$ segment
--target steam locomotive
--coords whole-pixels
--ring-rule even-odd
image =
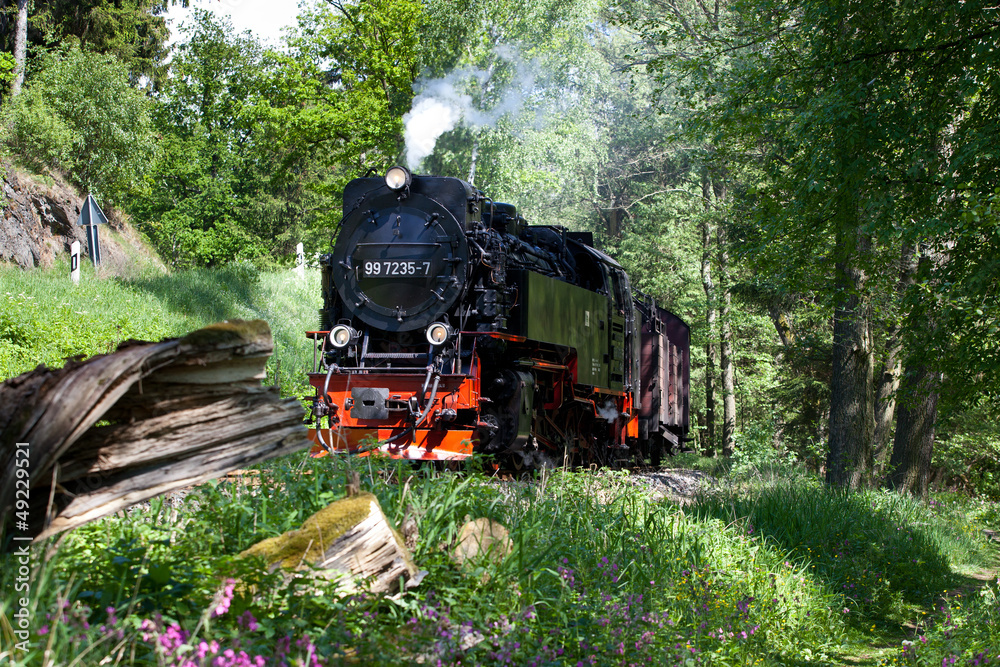
[[[343,218],[331,253],[321,256],[323,305],[320,330],[307,333],[314,341],[313,398],[310,433],[314,455],[380,450],[394,457],[431,460],[463,459],[477,451],[519,467],[545,464],[608,465],[648,458],[654,463],[682,442],[689,428],[689,328],[681,319],[630,287],[627,274],[615,260],[594,247],[592,234],[552,225],[528,225],[513,205],[494,202],[471,185],[456,178],[417,176],[396,166],[383,177],[356,178],[345,188]]]

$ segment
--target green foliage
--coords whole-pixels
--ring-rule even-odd
[[[759,474],[763,470],[773,469],[782,470],[787,466],[790,468],[794,466],[795,456],[776,443],[774,422],[756,421],[740,429],[735,438],[734,452],[728,462],[729,473],[735,476]]]
[[[823,486],[813,479],[793,479],[765,482],[759,490],[706,496],[697,503],[694,510],[701,515],[746,523],[747,529],[788,551],[790,561],[805,564],[812,573],[824,582],[829,591],[843,596],[845,615],[861,626],[906,614],[906,605],[927,605],[955,582],[949,563],[988,566],[992,557],[980,535],[966,525],[964,516],[948,516],[888,490],[846,494]]]
[[[167,52],[166,43],[169,36],[165,20],[160,14],[164,11],[167,0],[35,0],[29,14],[29,39],[34,39],[39,46],[52,47],[62,45],[75,45],[86,51],[113,56],[125,65],[133,82],[137,82],[141,76],[154,77]]]
[[[130,211],[171,266],[215,266],[240,259],[279,263],[291,255],[298,240],[315,249],[330,243],[341,207],[340,193],[345,183],[371,167],[384,171],[400,151],[401,117],[408,106],[415,72],[416,31],[421,13],[419,2],[367,1],[305,10],[287,53],[266,52],[250,34],[236,35],[229,21],[198,10],[171,62],[169,75],[162,80],[155,115],[163,147],[147,178],[147,195],[130,202]]]
[[[63,172],[78,186],[112,205],[121,205],[140,185],[141,177],[153,154],[154,148],[147,99],[130,85],[125,67],[112,56],[91,53],[72,48],[43,55],[21,94],[10,105],[6,115],[11,127],[9,141],[17,155],[36,170],[55,169]]]
[[[960,490],[971,495],[976,495],[995,500],[1000,500],[1000,432],[992,416],[992,400],[982,399],[958,414],[952,414],[946,421],[945,435],[935,441],[932,467],[941,486]]]
[[[11,53],[5,51],[0,53],[0,84],[9,84],[14,79],[14,71],[16,67],[16,62],[12,53]]]
[[[915,327],[928,320],[939,323],[929,342],[920,337],[921,344],[931,343],[933,349],[942,352],[941,367],[947,373],[962,380],[951,387],[949,399],[976,402],[982,395],[996,397],[1000,362],[1000,266],[1000,188],[991,167],[971,183],[957,186],[955,210],[949,210],[944,220],[936,222],[933,230],[947,247],[946,260],[936,267],[926,267],[917,290],[907,303],[911,325]],[[962,162],[979,162],[975,152],[983,149],[981,133],[987,128],[971,128],[962,137],[971,145],[962,145],[968,153]],[[988,126],[977,103],[973,116]]]
[[[289,41],[290,55],[274,56],[275,67],[269,82],[268,105],[258,107],[258,120],[270,128],[275,161],[284,167],[283,182],[305,177],[303,196],[319,197],[325,206],[304,222],[327,242],[340,218],[340,193],[345,183],[372,168],[383,174],[402,151],[402,118],[412,98],[412,84],[418,72],[417,54],[423,11],[420,1],[363,0],[359,2],[320,4],[300,15],[300,25]]]
[[[982,2],[950,6],[944,19],[936,2],[882,3],[862,11],[854,0],[836,2],[741,0],[726,4],[716,26],[683,26],[683,16],[673,16],[662,25],[645,23],[647,34],[671,55],[694,47],[697,56],[674,65],[666,53],[657,60],[663,83],[675,82],[704,103],[691,120],[696,136],[710,137],[729,164],[754,165],[758,177],[735,193],[740,199],[735,240],[757,270],[789,291],[816,291],[824,301],[836,296],[839,263],[847,262],[867,272],[866,294],[877,307],[893,300],[901,244],[940,254],[939,268],[919,278],[903,311],[912,313],[907,325],[913,352],[926,350],[928,319],[941,325],[934,357],[961,365],[965,377],[985,371],[983,389],[997,366],[992,360],[997,332],[989,332],[995,317],[974,312],[997,288],[981,271],[995,253],[971,223],[977,194],[984,203],[996,187],[995,170],[974,156],[984,155],[984,133],[995,131],[995,119],[986,119],[983,106],[989,84],[974,72],[991,71],[996,53],[987,47],[991,13]],[[965,308],[980,325],[955,354],[947,352],[964,327],[941,320]]]
[[[154,117],[161,138],[159,155],[147,173],[145,195],[128,202],[128,208],[165,260],[173,266],[216,265],[240,259],[253,259],[265,256],[283,241],[287,251],[288,237],[282,238],[280,211],[264,212],[258,202],[268,197],[269,166],[261,158],[263,134],[248,110],[260,93],[264,75],[263,55],[257,42],[247,35],[236,35],[228,21],[216,22],[208,12],[195,11],[193,24],[186,28],[188,40],[178,46],[170,66],[170,76],[162,82]]]

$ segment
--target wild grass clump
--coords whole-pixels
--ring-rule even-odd
[[[927,604],[954,582],[951,564],[987,565],[991,558],[981,535],[953,517],[946,516],[912,498],[889,491],[844,492],[830,488],[815,479],[802,477],[764,484],[749,492],[747,488],[701,497],[692,510],[700,516],[717,518],[744,527],[747,531],[789,553],[792,560],[803,565],[829,592],[841,595],[850,618],[859,624],[902,617],[912,605]]]
[[[395,462],[323,460],[292,456],[262,467],[243,481],[201,485],[175,508],[163,501],[85,526],[68,535],[49,562],[38,562],[31,595],[38,619],[29,664],[39,664],[44,648],[57,664],[95,664],[197,665],[290,664],[518,664],[780,664],[788,660],[821,659],[845,639],[840,600],[803,565],[739,525],[691,515],[638,494],[622,473],[549,473],[532,483],[494,480],[483,474],[442,472]],[[343,494],[344,466],[350,464],[363,473],[363,487],[375,493],[391,521],[412,517],[420,530],[414,560],[428,573],[419,586],[395,596],[337,596],[331,586],[285,582],[258,563],[234,555],[256,541],[298,526],[305,517]],[[509,527],[514,551],[500,563],[484,560],[462,568],[449,555],[459,528],[469,517],[489,517]]]
[[[119,343],[130,338],[155,340],[180,334],[195,325],[190,316],[173,317],[154,296],[134,286],[112,278],[95,280],[89,267],[84,269],[89,275],[76,286],[68,279],[68,266],[49,271],[0,268],[0,380],[16,376],[43,363],[51,367],[61,366],[66,357],[108,353],[116,348]]]
[[[923,613],[913,636],[904,641],[892,655],[880,664],[886,665],[945,666],[957,665],[976,667],[988,665],[1000,665],[1000,579],[994,575],[991,581],[983,582],[972,577],[962,577],[936,599],[930,613]],[[950,523],[974,540],[980,539],[984,530],[996,531],[1000,526],[1000,503],[948,492],[934,494],[927,507],[939,520]],[[996,551],[994,547],[992,566],[996,566]],[[962,570],[979,569],[966,565]],[[977,575],[983,577],[980,569]]]
[[[1000,664],[1000,578],[966,597],[960,593],[954,592],[940,601],[933,614],[924,621],[913,639],[904,641],[894,655],[883,661],[882,665],[900,665],[937,667],[941,665],[948,667],[955,665],[974,667]]]

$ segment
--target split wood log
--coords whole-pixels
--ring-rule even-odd
[[[215,324],[181,338],[154,343],[127,341],[114,353],[86,360],[72,359],[60,370],[43,366],[0,384],[0,527],[17,528],[17,535],[43,538],[67,530],[171,490],[207,481],[241,467],[308,447],[301,406],[296,399],[281,399],[277,389],[259,384],[274,344],[266,321],[233,321]],[[24,493],[19,471],[27,470],[30,494]]]
[[[291,576],[307,576],[339,582],[338,591],[347,594],[363,589],[373,593],[396,592],[401,580],[409,587],[415,586],[422,579],[402,538],[389,524],[375,496],[369,493],[359,493],[330,504],[307,519],[300,528],[260,542],[239,555],[263,557],[272,571],[282,568]]]

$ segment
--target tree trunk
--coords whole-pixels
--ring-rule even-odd
[[[903,390],[890,465],[890,486],[901,492],[906,492],[925,499],[928,495],[930,472],[935,432],[940,376],[931,372],[926,363],[916,363],[907,367],[903,382]]]
[[[928,494],[941,375],[931,370],[932,366],[923,359],[916,361],[910,359],[907,363],[902,384],[900,406],[890,464],[889,485],[899,491],[926,498]],[[933,258],[928,254],[909,247],[904,249],[903,277],[900,292],[914,283],[917,271],[929,269]],[[935,327],[932,321],[928,326]]]
[[[869,306],[864,296],[865,272],[856,265],[857,255],[867,249],[868,240],[859,234],[854,250],[845,250],[842,261],[836,265],[837,290],[833,335],[833,365],[831,383],[829,446],[827,462],[827,482],[832,485],[856,489],[870,485],[873,471],[874,408],[873,383],[873,354],[869,323]],[[847,233],[842,231],[837,234],[838,247],[844,248],[848,242]]]
[[[899,387],[902,367],[899,360],[900,344],[897,334],[891,334],[886,359],[883,363],[878,374],[874,391],[875,397],[874,456],[876,467],[881,470],[889,457],[896,403],[896,393]]]
[[[723,400],[723,419],[722,450],[723,456],[731,456],[734,449],[736,422],[735,380],[735,371],[733,362],[732,345],[733,336],[730,316],[731,294],[729,289],[728,254],[726,247],[726,234],[721,224],[718,229],[720,268],[722,286],[722,297],[720,343],[720,358]]]
[[[896,405],[896,393],[899,388],[902,369],[901,353],[902,349],[902,339],[899,324],[894,321],[887,332],[886,356],[876,380],[875,395],[876,399],[875,448],[875,459],[878,475],[882,474],[892,448],[892,431]],[[899,277],[896,290],[898,299],[901,300],[905,292],[913,283],[917,265],[914,248],[910,243],[904,243],[901,251]]]
[[[795,342],[795,335],[786,313],[777,306],[771,306],[769,309],[769,315],[773,323],[781,341],[783,347],[787,348]]]
[[[15,67],[14,78],[11,84],[11,98],[16,97],[19,93],[23,85],[25,71],[26,59],[27,26],[28,0],[18,0],[18,11],[16,23],[14,49]]]
[[[706,403],[706,435],[702,453],[706,456],[715,456],[715,386],[716,350],[715,343],[717,336],[716,332],[715,287],[712,280],[711,270],[712,226],[708,216],[710,210],[711,194],[711,186],[706,169],[702,171],[702,190],[706,215],[702,223],[702,236],[703,250],[701,266],[702,282],[706,297],[706,317],[707,333],[705,379]]]
[[[729,457],[733,454],[735,438],[736,422],[735,373],[732,350],[733,333],[730,314],[731,302],[730,279],[728,263],[728,246],[727,233],[723,223],[717,226],[717,237],[719,256],[720,279],[722,294],[722,304],[720,316],[720,360],[723,398],[723,415],[722,454]],[[727,195],[725,181],[715,180],[713,184],[716,202],[724,203]]]

